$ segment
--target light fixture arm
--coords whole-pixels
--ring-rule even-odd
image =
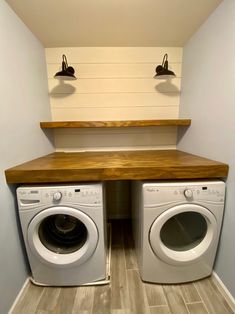
[[[168,69],[168,54],[166,53],[163,58],[162,65],[163,68]]]
[[[66,55],[63,54],[62,57],[62,71],[57,72],[54,77],[54,78],[62,80],[75,80],[77,79],[74,74],[75,72],[74,68],[70,66],[68,66],[67,58]]]
[[[66,71],[68,67],[67,59],[65,55],[63,53],[62,58],[62,70]]]
[[[156,76],[155,74],[154,78],[163,79],[172,78],[170,77],[175,77],[175,73],[172,71],[168,69],[168,54],[166,53],[163,58],[162,65],[158,65],[156,68]]]

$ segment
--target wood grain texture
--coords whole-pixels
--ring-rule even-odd
[[[137,270],[127,270],[127,275],[128,285],[130,300],[130,308],[132,313],[139,314],[150,314],[150,309],[149,309],[146,295],[145,290],[144,290]]]
[[[208,314],[208,312],[204,304],[200,302],[199,303],[195,303],[189,304],[186,305],[190,314]]]
[[[103,286],[91,286],[71,288],[61,287],[62,288],[50,287],[38,287],[29,282],[12,312],[16,314],[74,314],[90,314],[94,313],[107,314],[143,314],[147,313],[156,314],[181,314],[185,313],[189,314],[220,314],[233,313],[223,296],[214,285],[211,278],[201,280],[196,282],[196,286],[200,285],[199,292],[202,296],[199,302],[185,303],[185,299],[193,301],[198,298],[195,288],[195,283],[189,283],[185,285],[184,293],[182,293],[182,285],[163,285],[146,284],[141,281],[138,270],[128,270],[125,263],[123,238],[131,237],[131,221],[115,221],[112,221],[112,235],[116,234],[115,246],[112,246],[111,263],[111,284]],[[120,236],[120,240],[117,244],[118,236]],[[165,304],[167,299],[169,306]]]
[[[201,299],[197,291],[197,290],[193,284],[191,282],[190,284],[186,283],[187,284],[182,284],[179,286],[184,299],[186,303],[201,302]]]
[[[45,287],[41,296],[40,301],[37,307],[37,311],[46,312],[52,312],[55,310],[58,300],[61,290],[60,288],[53,287]]]
[[[184,301],[179,287],[178,285],[164,285],[163,287],[166,297],[168,305],[172,314],[188,314],[188,312]]]
[[[225,314],[230,314],[234,313],[226,301],[221,294],[216,288],[215,290],[215,285],[213,285],[211,279],[210,280],[209,278],[202,281],[196,281],[195,285],[201,298],[207,309],[210,314],[222,313]]]
[[[58,300],[56,304],[55,308],[53,312],[59,314],[64,314],[64,313],[68,314],[72,314],[77,289],[72,287],[67,287],[62,289],[61,289],[60,293],[58,297]]]
[[[223,288],[223,287],[219,281],[218,283],[218,277],[215,276],[215,273],[210,279],[210,283],[212,287],[216,293],[219,297],[221,301],[228,310],[229,311],[231,311],[231,308],[234,313],[235,313],[235,302],[233,302],[232,298],[228,298],[228,296],[226,292]]]
[[[150,314],[171,314],[169,307],[166,305],[164,306],[158,306],[150,307]]]
[[[153,179],[163,180],[166,179],[190,179],[226,177],[228,173],[228,165],[176,150],[160,150],[158,151],[134,151],[112,152],[92,152],[70,153],[53,153],[9,169],[5,171],[6,179],[8,183],[39,183],[62,182],[95,181],[106,180],[130,180]]]
[[[91,286],[87,286],[89,287],[81,287],[77,288],[76,294],[75,297],[74,305],[72,310],[72,314],[80,313],[84,312],[91,313],[92,311],[93,303],[94,299],[94,295],[95,287]]]
[[[25,293],[23,293],[20,299],[12,312],[12,314],[17,314],[34,313],[36,310],[38,303],[39,303],[43,293],[44,289],[45,288],[41,287],[29,283],[26,287]]]
[[[129,309],[125,310],[121,309],[112,309],[111,312],[111,314],[133,314]]]
[[[192,123],[190,119],[163,119],[161,120],[143,120],[109,121],[62,121],[44,122],[40,122],[40,126],[42,129],[65,128],[103,128],[126,127],[137,127],[160,126],[188,126]]]
[[[145,283],[144,285],[146,292],[149,306],[166,306],[167,304],[166,298],[164,293],[162,285],[156,284]]]
[[[111,308],[114,309],[128,309],[129,307],[129,292],[127,288],[126,269],[125,259],[124,252],[124,248],[122,247],[114,247],[112,251],[111,277],[112,278],[111,289]]]
[[[94,300],[92,314],[99,314],[110,313],[111,311],[111,288],[109,285],[106,285],[102,286],[97,286],[94,293]]]

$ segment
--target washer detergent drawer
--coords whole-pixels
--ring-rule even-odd
[[[149,240],[150,245],[155,255],[169,264],[178,265],[194,263],[196,261],[210,248],[217,236],[218,231],[217,224],[215,217],[207,208],[194,204],[181,204],[173,207],[165,211],[155,219],[150,229]]]

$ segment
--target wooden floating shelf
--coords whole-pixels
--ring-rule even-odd
[[[134,120],[112,121],[60,121],[44,122],[40,122],[40,127],[43,129],[69,128],[108,128],[131,127],[138,127],[161,126],[190,126],[192,120],[188,119],[162,119],[160,120]]]
[[[175,150],[158,150],[154,151],[125,151],[103,152],[92,152],[62,153],[56,152],[22,164],[5,171],[6,179],[8,183],[39,183],[62,182],[97,181],[104,180],[141,180],[150,179],[159,180],[188,179],[217,178],[226,177],[228,173],[228,165],[198,156]]]

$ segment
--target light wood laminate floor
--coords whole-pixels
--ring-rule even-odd
[[[192,283],[175,285],[163,285],[143,283],[140,279],[135,255],[133,245],[133,241],[131,233],[131,225],[129,221],[117,221],[112,223],[112,246],[111,269],[111,284],[102,286],[56,288],[50,287],[40,287],[29,283],[17,304],[13,312],[15,314],[50,314],[54,313],[59,314],[89,314],[93,313],[98,314],[128,314],[132,313],[137,314],[164,314],[168,313],[177,314],[219,314],[234,313],[219,291],[213,280],[209,278]]]

